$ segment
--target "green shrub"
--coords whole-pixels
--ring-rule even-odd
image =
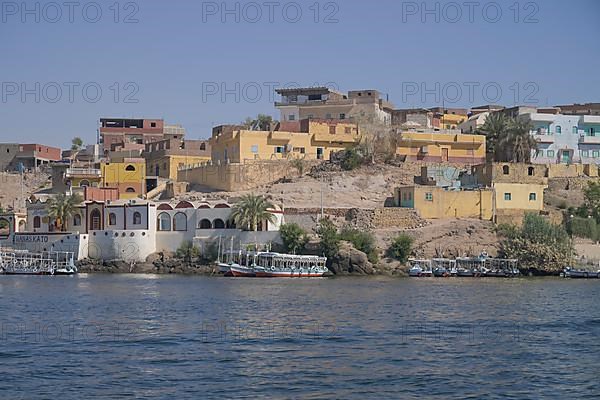
[[[187,241],[182,243],[176,252],[176,257],[185,261],[189,263],[198,257],[200,253],[199,248],[193,245],[192,241]]]
[[[200,256],[203,261],[207,263],[211,263],[216,261],[218,258],[218,253],[219,249],[217,244],[211,242],[204,246],[203,249],[202,253]]]
[[[568,206],[567,202],[563,200],[563,201],[560,202],[558,206],[559,209],[564,210],[568,208]]]
[[[412,237],[406,234],[400,234],[393,240],[388,250],[388,254],[389,256],[398,260],[403,263],[407,262],[412,250],[412,247],[414,240]]]
[[[588,238],[593,240],[597,240],[598,236],[598,227],[596,221],[592,218],[584,218],[576,216],[569,219],[567,225],[567,230],[570,235],[583,238]]]
[[[355,148],[347,149],[344,154],[341,163],[341,168],[347,171],[353,170],[359,167],[363,162],[363,158]]]
[[[350,242],[356,249],[365,253],[371,263],[376,263],[379,258],[375,238],[372,233],[358,230],[356,229],[344,228],[340,233],[339,238],[343,240]]]
[[[302,251],[308,241],[308,237],[306,233],[299,225],[294,223],[285,224],[280,227],[280,234],[286,251],[295,254]]]
[[[339,236],[337,232],[337,229],[331,220],[327,218],[324,218],[319,221],[319,225],[316,232],[319,237],[320,241],[320,250],[322,254],[326,257],[330,258],[334,257],[338,254],[339,250]]]
[[[513,258],[519,260],[520,265],[526,267],[535,267],[550,272],[560,271],[571,262],[574,254],[571,240],[565,228],[561,225],[554,225],[538,214],[529,213],[524,216],[522,228],[512,227],[503,232],[505,237],[500,246],[500,256],[504,258]]]

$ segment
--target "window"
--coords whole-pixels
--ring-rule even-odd
[[[595,129],[592,127],[590,127],[589,132],[590,132],[590,136],[594,136],[595,134]]]
[[[158,231],[170,231],[171,229],[171,219],[168,213],[164,212],[158,215]]]
[[[528,167],[528,176],[533,176],[535,175],[535,171],[534,167]]]
[[[127,171],[134,171],[136,170],[134,166],[133,165],[129,165],[124,169]]]
[[[578,128],[577,126],[573,126],[572,128],[572,132],[573,134],[577,134],[578,132]]]
[[[554,150],[547,150],[547,157],[549,157],[550,158],[555,156],[555,154]]]
[[[212,227],[211,221],[207,219],[203,219],[200,221],[199,228],[200,229],[211,229]]]
[[[151,124],[150,124],[152,128],[155,128],[156,126],[156,122],[151,122]]]
[[[346,114],[344,113],[340,113],[339,118],[341,120],[346,119]]]
[[[503,168],[503,174],[505,175],[509,175],[510,171],[510,169],[508,165],[504,165]]]
[[[204,143],[203,142],[200,146],[200,150],[204,151],[205,149],[206,151],[206,144]]]
[[[544,155],[544,151],[540,149],[536,151],[536,156],[543,157]]]
[[[136,225],[141,225],[142,221],[141,213],[136,211],[133,215],[133,224]]]
[[[336,134],[336,127],[334,126],[329,126],[329,134],[334,135]]]
[[[595,150],[592,152],[593,158],[597,158],[600,157],[600,151],[596,150]]]
[[[127,193],[134,193],[136,192],[134,188],[130,187],[129,186],[126,190]]]
[[[313,114],[308,114],[307,117],[307,119],[313,119],[314,118]]]
[[[349,127],[345,127],[345,134],[350,134],[352,133],[352,129]]]
[[[216,219],[213,221],[213,225],[214,229],[225,229],[225,224],[223,220],[221,219]]]
[[[284,147],[280,146],[276,146],[275,149],[274,148],[276,154],[279,154],[284,153]]]
[[[41,218],[39,216],[35,216],[33,220],[33,227],[36,228],[40,228],[41,226]]]
[[[255,154],[259,153],[258,152],[258,145],[252,145],[251,148],[251,152]]]
[[[295,115],[291,114],[293,115],[289,115],[288,120],[291,121],[295,121]]]
[[[87,180],[81,180],[79,184],[80,187],[89,187],[90,185],[89,181]]]
[[[507,201],[511,201],[512,198],[511,193],[504,193],[504,200]]]
[[[75,214],[73,218],[73,226],[81,226],[81,216],[79,214]]]
[[[537,198],[536,193],[530,193],[529,196],[529,201],[536,201]]]
[[[589,151],[587,150],[582,150],[581,152],[581,156],[584,157],[589,157]]]
[[[332,119],[332,115],[333,114],[327,113],[325,117],[327,119]]]
[[[110,213],[109,216],[109,225],[113,226],[117,224],[116,214],[112,213]]]
[[[302,153],[300,154],[305,154],[305,148],[303,147],[294,147],[293,150],[293,152]]]
[[[561,134],[562,132],[562,127],[558,125],[555,129],[557,134]]]
[[[431,192],[427,192],[426,194],[425,192],[425,200],[428,201],[433,201],[433,194]]]
[[[173,230],[176,231],[186,231],[187,229],[187,215],[181,212],[178,212],[173,218]]]

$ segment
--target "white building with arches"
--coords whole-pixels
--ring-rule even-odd
[[[257,232],[247,232],[237,228],[232,218],[232,204],[221,201],[210,202],[206,201],[194,202],[185,201],[155,202],[137,199],[109,201],[86,201],[80,204],[69,220],[64,222],[64,228],[62,232],[57,224],[48,214],[46,203],[51,195],[40,195],[31,197],[28,203],[26,215],[9,214],[0,216],[5,225],[9,225],[0,236],[0,247],[27,249],[31,251],[73,251],[79,259],[90,258],[107,260],[120,259],[127,261],[145,261],[149,255],[159,252],[175,252],[184,242],[191,242],[202,249],[209,243],[220,241],[230,243],[232,238],[237,248],[248,244],[280,242],[279,229],[284,220],[282,208],[276,207],[270,211],[275,215],[275,221],[260,221]]]

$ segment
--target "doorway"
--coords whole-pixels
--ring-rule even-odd
[[[449,158],[449,149],[447,148],[442,148],[442,162],[448,162]]]

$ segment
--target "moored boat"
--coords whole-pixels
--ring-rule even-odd
[[[0,249],[0,273],[7,275],[71,275],[77,273],[77,269],[74,263],[74,253],[70,252],[46,252],[36,253],[23,250]]]

